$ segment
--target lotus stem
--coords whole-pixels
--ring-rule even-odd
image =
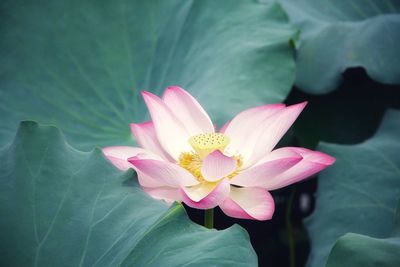
[[[204,218],[204,226],[207,228],[212,229],[214,226],[214,209],[207,209],[206,211],[205,209]]]

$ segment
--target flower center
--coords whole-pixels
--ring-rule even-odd
[[[207,134],[201,134],[193,136],[188,140],[189,143],[193,148],[195,152],[185,152],[180,155],[179,160],[179,165],[183,168],[190,172],[199,182],[207,182],[202,175],[201,170],[203,159],[209,154],[216,150],[223,152],[226,147],[229,143],[229,139],[221,133],[209,133]],[[242,160],[240,156],[234,156],[237,162],[237,169],[226,177],[231,178],[238,174],[238,170],[243,164]]]
[[[200,134],[190,137],[188,141],[189,143],[200,157],[201,159],[205,158],[208,154],[216,150],[220,150],[222,152],[226,147],[229,143],[229,141],[228,137],[227,137],[221,133],[209,133],[205,134]]]
[[[198,154],[193,152],[185,152],[180,155],[179,160],[179,165],[183,168],[190,172],[199,182],[206,182],[201,172],[202,160]],[[243,165],[243,162],[240,156],[234,156],[237,162],[236,165],[236,170],[227,176],[229,179],[237,175],[238,173],[239,168]]]

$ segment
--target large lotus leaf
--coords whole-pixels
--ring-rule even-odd
[[[375,266],[384,267],[396,267],[400,266],[400,259],[399,255],[400,247],[400,237],[387,238],[383,239],[378,238],[374,238],[364,235],[349,233],[340,238],[336,243],[328,259],[326,267],[377,267]]]
[[[341,80],[341,74],[349,67],[363,67],[373,79],[383,83],[400,84],[400,65],[398,61],[400,54],[398,47],[400,40],[400,1],[394,0],[357,0],[335,1],[303,0],[280,0],[291,19],[301,30],[301,34],[297,59],[297,71],[296,84],[302,89],[311,93],[325,93],[336,89]]]
[[[318,267],[325,266],[329,253],[337,239],[348,232],[370,236],[374,238],[385,238],[390,236],[394,223],[395,210],[400,194],[400,159],[399,155],[400,147],[399,139],[400,133],[400,111],[389,110],[385,115],[382,125],[374,137],[361,144],[348,146],[344,145],[322,144],[319,149],[337,158],[336,163],[320,175],[317,193],[316,207],[314,213],[306,222],[312,244],[312,248],[308,263],[309,267]]]
[[[247,233],[237,225],[222,231],[207,229],[191,222],[187,217],[182,206],[177,204],[169,208],[164,204],[147,196],[132,179],[133,171],[122,173],[109,164],[98,149],[91,152],[83,152],[76,150],[67,144],[64,138],[56,128],[48,126],[40,126],[32,122],[23,122],[20,127],[14,141],[0,151],[0,266],[173,266],[233,266],[257,266],[257,258],[250,244]]]
[[[328,260],[327,267],[377,267],[375,266],[384,267],[396,267],[400,266],[400,259],[399,255],[400,249],[400,201],[396,213],[395,229],[390,237],[382,239],[378,238],[373,238],[368,236],[350,233],[345,235],[338,240],[334,246],[329,256]]]
[[[293,52],[289,42],[295,32],[289,25],[287,16],[278,4],[265,5],[249,0],[228,0],[224,1],[202,0],[189,1],[177,0],[164,1],[160,0],[133,1],[127,0],[108,1],[72,0],[59,1],[43,0],[7,0],[1,2],[0,55],[0,146],[10,140],[19,120],[31,119],[46,123],[55,123],[78,148],[89,149],[96,145],[125,144],[133,143],[129,128],[129,122],[144,120],[147,113],[139,93],[143,89],[161,94],[162,90],[169,85],[179,85],[190,91],[205,107],[219,125],[244,108],[265,103],[280,102],[286,97],[294,81],[295,72]]]

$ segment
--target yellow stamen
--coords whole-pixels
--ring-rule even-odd
[[[202,161],[198,154],[196,154],[192,152],[185,152],[180,155],[179,160],[179,165],[183,168],[190,172],[199,182],[203,182],[205,181],[201,173],[201,167]]]
[[[180,155],[179,160],[179,165],[183,168],[190,172],[199,182],[206,182],[204,178],[201,173],[202,160],[198,154],[197,153],[189,152],[185,152]],[[243,164],[242,160],[240,156],[234,156],[237,162],[237,169],[226,177],[230,179],[238,174],[238,171]]]
[[[221,133],[208,133],[206,134],[199,134],[191,137],[188,141],[189,143],[197,153],[200,157],[201,159],[205,158],[208,154],[216,150],[220,150],[222,152],[226,147],[229,143],[229,141],[228,137],[227,137]]]

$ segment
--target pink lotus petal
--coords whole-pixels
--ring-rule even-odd
[[[138,124],[133,124],[135,123],[130,124],[131,130],[133,134],[139,145],[145,149],[150,151],[158,155],[164,159],[172,162],[174,161],[170,156],[163,148],[159,142],[157,138],[154,126],[154,124],[150,121]]]
[[[227,176],[233,172],[236,168],[237,161],[235,158],[226,156],[218,150],[216,150],[209,154],[203,161],[201,169],[201,172],[204,179],[210,182],[215,182]]]
[[[160,159],[162,159],[157,155],[156,155],[149,151],[141,148],[125,146],[112,146],[110,147],[106,147],[102,149],[103,154],[118,168],[125,171],[126,170],[133,167],[131,163],[129,163],[127,159],[138,155],[146,155],[147,158]]]
[[[252,154],[257,142],[258,142],[263,129],[262,127],[267,119],[272,117],[281,110],[285,108],[285,104],[271,104],[248,109],[243,111],[233,118],[224,131],[224,134],[230,139],[230,143],[225,151],[231,155],[240,154],[242,157],[245,165]]]
[[[266,162],[275,160],[279,159],[288,158],[297,158],[301,159],[303,158],[300,153],[299,153],[294,150],[284,148],[281,148],[274,150],[263,157],[257,162],[252,166],[256,166]]]
[[[227,215],[236,218],[246,219],[263,220],[267,220],[271,219],[274,212],[275,206],[274,201],[271,195],[267,190],[260,188],[239,188],[231,187],[230,195],[225,200],[222,204],[219,205],[222,211]]]
[[[148,92],[144,91],[142,94],[151,116],[156,132],[157,138],[164,149],[166,151],[177,161],[179,157],[182,152],[192,151],[192,149],[188,142],[190,135],[180,121],[160,98]]]
[[[251,154],[248,158],[248,162],[245,162],[246,166],[250,166],[260,160],[264,156],[272,150],[298,117],[301,112],[304,108],[307,102],[302,103],[286,107],[273,115],[272,119],[264,122],[264,126],[261,133],[258,137],[252,136],[248,138],[257,138],[257,140]]]
[[[290,150],[300,154],[304,159],[291,168],[284,172],[272,178],[267,180],[267,182],[262,186],[268,190],[272,190],[281,188],[300,181],[313,175],[327,167],[331,165],[335,162],[334,158],[328,155],[321,152],[314,151],[303,148],[291,147],[285,147],[280,149]]]
[[[194,98],[186,91],[179,87],[175,86],[171,86],[166,89],[163,96],[164,103],[167,105],[174,114],[182,123],[190,135],[196,135],[202,133],[214,133],[214,127],[210,118],[202,107],[195,98]]]
[[[166,186],[175,187],[186,186],[190,186],[197,185],[199,182],[194,178],[192,174],[187,171],[176,164],[161,160],[146,159],[142,159],[138,157],[134,157],[127,160],[140,172],[158,181]]]
[[[278,150],[275,152],[271,152],[268,158],[265,158],[262,163],[257,164],[247,169],[242,171],[231,179],[230,183],[235,185],[247,187],[263,187],[274,177],[286,171],[295,165],[303,159],[301,155],[293,151],[282,150]]]
[[[229,194],[230,188],[229,183],[225,180],[220,181],[222,182],[216,183],[206,183],[200,184],[196,186],[190,187],[183,187],[181,193],[182,191],[182,201],[189,206],[194,208],[201,209],[210,209],[215,207],[219,205]]]
[[[139,184],[143,187],[152,188],[162,187],[165,186],[165,182],[162,181],[164,180],[160,180],[149,176],[143,173],[136,168],[135,167]],[[134,167],[133,164],[132,167]]]
[[[182,199],[180,190],[178,188],[166,187],[149,188],[143,187],[143,190],[147,193],[153,198],[163,200],[169,204],[171,204],[176,201],[177,202],[181,202],[181,198]]]
[[[287,149],[295,152],[299,154],[306,160],[310,161],[327,165],[332,165],[336,160],[335,158],[324,153],[323,152],[315,151],[308,149],[300,147],[286,147],[281,149]]]
[[[159,187],[165,184],[149,176],[144,174],[135,168],[127,159],[134,157],[152,159],[158,160],[162,160],[162,158],[155,154],[147,150],[141,148],[122,146],[116,146],[114,147],[107,147],[102,150],[105,156],[119,169],[124,171],[130,168],[132,168],[136,170],[139,183],[143,186],[150,187]]]

